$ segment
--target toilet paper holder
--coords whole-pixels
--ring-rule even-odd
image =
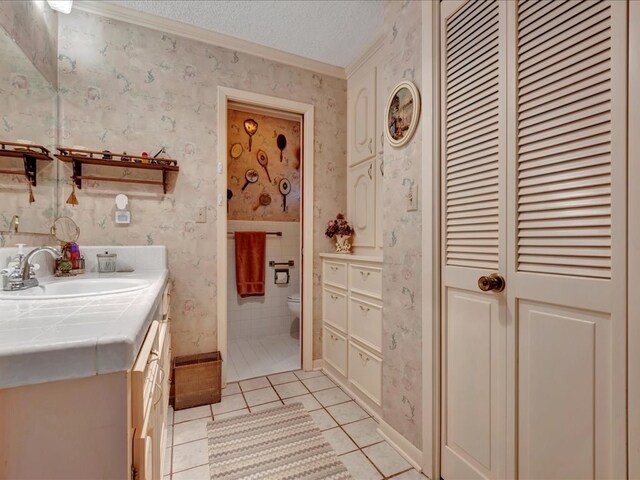
[[[285,266],[293,267],[294,265],[294,260],[290,260],[287,262],[281,262],[269,261],[269,263],[268,263],[270,267]]]
[[[285,285],[289,284],[289,269],[287,268],[276,268],[274,272],[274,283],[277,285]]]

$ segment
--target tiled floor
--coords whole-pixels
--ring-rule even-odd
[[[301,364],[299,339],[293,338],[287,334],[253,338],[230,341],[228,348],[228,357],[225,367],[228,382],[233,382],[249,378],[253,378],[266,375],[299,369]]]
[[[412,468],[376,431],[378,424],[343,391],[321,372],[289,372],[260,377],[229,384],[223,391],[223,397],[221,403],[173,412],[170,408],[168,423],[168,446],[165,467],[165,480],[209,480],[206,428],[207,421],[227,418],[294,402],[301,402],[356,480],[379,480],[383,479],[406,480],[424,480],[424,476]]]

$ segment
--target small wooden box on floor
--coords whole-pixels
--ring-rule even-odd
[[[176,357],[174,361],[175,395],[174,408],[177,410],[221,402],[221,373],[222,359],[219,351],[202,354]]]

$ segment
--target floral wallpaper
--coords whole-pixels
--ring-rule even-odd
[[[406,192],[409,186],[420,181],[422,144],[420,124],[411,140],[401,148],[393,148],[387,143],[384,148],[383,210],[384,224],[383,294],[384,304],[383,335],[383,419],[417,447],[421,448],[422,419],[421,404],[421,344],[421,211],[406,212],[406,198],[399,192]],[[383,91],[386,99],[398,82],[406,79],[414,82],[421,92],[421,2],[400,1],[386,1],[384,11],[385,50],[383,72]]]
[[[228,220],[250,220],[300,222],[301,125],[299,121],[290,120],[229,109],[228,114],[228,182],[227,186],[233,195],[229,202]],[[254,120],[258,126],[256,133],[251,137],[252,147],[249,152],[249,137],[244,128],[244,122],[247,118]],[[278,187],[283,178],[290,186],[290,192],[286,196],[286,202]],[[267,161],[266,169],[259,163],[257,158],[263,151],[266,155]],[[284,138],[281,162],[280,157],[281,151],[277,144],[278,138]],[[252,180],[255,171],[257,178],[256,183],[247,183],[247,174]],[[267,200],[271,202],[266,205]]]
[[[53,86],[57,86],[57,44],[58,24],[57,15],[48,5],[45,0],[35,0],[33,1],[0,1],[0,24],[41,73]]]
[[[217,278],[216,273],[216,206],[217,86],[221,85],[309,103],[315,105],[314,219],[314,289],[320,289],[320,252],[329,251],[332,244],[322,235],[326,218],[346,206],[346,81],[231,50],[74,10],[59,19],[60,144],[68,146],[85,146],[100,150],[154,153],[162,147],[179,162],[180,173],[171,175],[169,192],[165,195],[155,186],[88,181],[77,192],[79,206],[72,207],[63,203],[70,192],[68,165],[61,166],[59,202],[63,214],[72,216],[81,229],[79,244],[163,244],[168,246],[170,274],[174,282],[171,311],[174,354],[179,355],[214,350],[217,344],[216,323]],[[122,191],[129,196],[132,221],[130,226],[116,226],[114,222],[115,195]],[[314,358],[321,357],[321,294],[314,294]],[[103,167],[86,167],[86,174],[139,177],[139,172]],[[207,223],[195,223],[195,209],[206,206]]]

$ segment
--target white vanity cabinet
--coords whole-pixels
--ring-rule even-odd
[[[131,373],[132,441],[133,454],[132,475],[133,479],[146,480],[159,479],[163,477],[164,456],[166,452],[166,426],[169,398],[171,362],[169,323],[168,319],[169,305],[168,301],[170,285],[167,285],[163,299],[161,320],[152,323]]]
[[[382,51],[379,44],[365,56],[366,58],[356,70],[351,73],[347,81],[348,115],[347,133],[348,137],[347,174],[347,217],[355,229],[353,244],[356,253],[379,254],[382,246],[382,189],[384,140],[383,129],[383,116],[384,104],[382,88]]]
[[[325,372],[366,405],[376,414],[380,413],[382,398],[381,386],[382,380],[382,318],[383,313],[382,294],[382,259],[378,257],[355,255],[321,254],[323,261],[323,355]],[[337,277],[338,272],[347,274]],[[336,282],[336,277],[345,281]]]
[[[61,480],[82,479],[136,479],[155,480],[163,478],[164,455],[166,451],[166,426],[169,395],[170,351],[168,282],[158,280],[147,297],[139,300],[150,305],[144,330],[139,332],[141,344],[131,369],[58,380],[0,389],[0,478],[12,480],[42,478]],[[43,372],[57,368],[43,363],[39,367]],[[102,359],[87,357],[86,361],[95,361],[99,367]],[[121,354],[126,355],[124,345]]]

